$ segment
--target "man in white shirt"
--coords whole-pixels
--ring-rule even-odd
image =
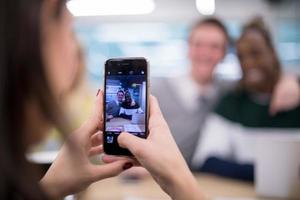
[[[207,18],[196,23],[191,30],[188,41],[188,55],[191,65],[188,75],[180,77],[170,78],[158,78],[152,81],[151,91],[158,99],[160,103],[162,111],[170,127],[176,141],[186,160],[189,162],[195,148],[199,135],[199,131],[201,128],[206,116],[219,98],[225,90],[220,88],[223,84],[215,80],[213,74],[215,67],[224,59],[229,41],[228,33],[224,25],[218,20],[214,18]]]

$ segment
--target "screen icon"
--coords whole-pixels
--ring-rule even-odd
[[[107,136],[107,143],[112,144],[113,142],[113,136]]]

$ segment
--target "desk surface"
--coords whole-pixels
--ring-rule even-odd
[[[79,195],[80,200],[120,200],[165,200],[170,199],[151,178],[147,178],[144,180],[136,180],[128,181],[118,177],[109,179],[95,183],[89,187],[86,191]],[[196,177],[199,183],[199,187],[206,195],[210,199],[215,199],[219,197],[237,197],[245,199],[259,199],[256,197],[254,185],[250,183],[233,180],[210,175],[202,174],[195,174]]]
[[[113,118],[108,122],[106,122],[106,126],[107,128],[110,127],[120,128],[123,129],[119,131],[129,131],[125,129],[125,125],[131,125],[135,126],[136,125],[139,129],[140,130],[136,132],[142,131],[140,132],[144,132],[145,128],[144,125],[140,124],[136,124],[132,123],[132,120],[122,118],[118,117],[117,118]]]

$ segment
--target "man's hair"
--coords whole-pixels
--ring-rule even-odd
[[[246,24],[243,28],[242,33],[240,37],[237,42],[241,41],[246,34],[251,31],[254,31],[261,35],[272,52],[274,57],[274,62],[275,62],[274,66],[278,72],[279,73],[281,73],[281,66],[280,61],[276,52],[276,50],[273,43],[271,34],[262,17],[258,16],[256,16]]]
[[[225,37],[227,43],[231,42],[230,41],[230,37],[227,30],[226,26],[224,25],[222,21],[217,18],[213,17],[209,17],[207,18],[198,20],[192,27],[190,31],[189,40],[190,40],[192,35],[195,30],[202,26],[209,25],[209,26],[213,26],[221,30]]]
[[[119,90],[118,89],[117,94],[121,93],[124,94],[124,91],[123,90]]]

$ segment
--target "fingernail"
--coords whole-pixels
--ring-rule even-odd
[[[102,89],[98,89],[96,96],[98,96],[101,90]]]
[[[123,167],[123,170],[126,170],[132,167],[134,165],[131,163],[125,163]]]

